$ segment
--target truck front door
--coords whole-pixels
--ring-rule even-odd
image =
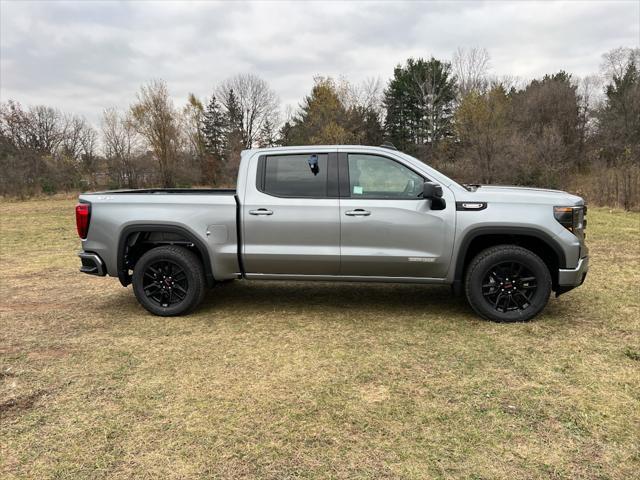
[[[340,180],[341,264],[340,274],[347,276],[442,278],[446,276],[452,251],[454,228],[455,202],[451,201],[442,209],[433,209],[430,201],[421,197],[425,177],[393,158],[372,154],[340,153]],[[445,190],[445,197],[451,195]]]

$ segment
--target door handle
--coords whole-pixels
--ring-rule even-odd
[[[350,216],[367,216],[371,215],[371,212],[363,209],[356,209],[354,210],[347,211],[346,210],[345,215]]]
[[[263,208],[259,208],[261,209],[254,210],[250,210],[249,213],[250,215],[261,216],[265,216],[272,215],[273,213],[273,211]]]

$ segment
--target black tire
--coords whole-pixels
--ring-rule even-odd
[[[177,246],[160,246],[147,251],[138,261],[135,266],[132,280],[134,293],[140,304],[152,314],[160,316],[176,316],[189,313],[199,305],[204,296],[206,284],[203,266],[199,258],[192,252],[185,248]]]
[[[474,311],[484,318],[498,322],[516,322],[527,321],[535,317],[547,304],[552,286],[552,279],[546,264],[534,253],[524,248],[514,245],[498,245],[480,252],[469,264],[465,279],[465,289],[467,300]]]

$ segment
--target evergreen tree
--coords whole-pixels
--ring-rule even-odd
[[[239,144],[241,149],[244,144],[244,138],[242,122],[242,110],[233,89],[231,89],[225,102],[227,106],[225,114],[225,132],[227,148],[235,149]]]
[[[628,162],[640,165],[640,75],[638,68],[634,62],[630,61],[622,75],[613,75],[612,82],[606,86],[605,91],[606,98],[604,103],[597,113],[599,142],[601,146],[600,155],[606,162],[608,166],[619,165]]]
[[[273,123],[270,119],[266,119],[260,130],[258,139],[258,143],[259,147],[263,148],[268,147],[273,147],[278,144],[278,140],[276,137],[277,132]]]
[[[358,143],[368,145],[381,145],[383,136],[383,130],[377,113],[371,105],[355,102],[350,107],[342,91],[345,86],[339,86],[330,78],[318,77],[310,94],[305,99],[298,112],[291,121],[286,123],[280,130],[281,143],[285,145],[324,144],[337,144]]]
[[[384,103],[387,110],[385,125],[388,138],[401,150],[416,151],[418,146],[427,145],[433,147],[441,140],[452,136],[453,132],[452,118],[456,93],[456,78],[451,72],[451,64],[433,58],[429,60],[409,58],[405,66],[397,66],[394,71],[394,76],[385,91]]]
[[[225,135],[226,119],[221,107],[214,94],[211,98],[204,112],[202,126],[202,133],[204,140],[205,148],[207,153],[221,158],[224,150],[225,140]]]
[[[348,143],[352,142],[352,134],[348,131],[347,120],[347,111],[340,98],[334,81],[330,78],[317,77],[310,95],[306,97],[297,114],[293,119],[289,135],[289,142],[293,145]]]
[[[215,94],[212,94],[211,98],[202,116],[201,133],[203,140],[205,156],[202,163],[204,171],[201,173],[207,183],[219,184],[223,175],[224,155],[226,144],[226,119],[225,114],[220,104],[216,98]]]
[[[292,126],[291,121],[286,121],[279,130],[278,135],[277,144],[285,146],[293,145],[291,138]]]
[[[243,116],[242,109],[238,101],[233,89],[230,89],[224,102],[226,106],[225,119],[225,148],[223,153],[223,157],[226,165],[225,172],[225,180],[231,182],[236,175],[239,164],[241,151],[245,148],[245,138],[243,126]]]
[[[375,110],[370,107],[357,105],[348,110],[349,125],[349,129],[353,132],[354,142],[358,144],[378,146],[382,144],[384,140],[384,130],[378,114]]]

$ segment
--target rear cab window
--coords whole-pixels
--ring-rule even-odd
[[[277,155],[260,157],[257,182],[258,190],[269,195],[280,197],[307,198],[327,198],[328,170],[328,154],[324,153],[319,154],[309,153],[310,154]]]

